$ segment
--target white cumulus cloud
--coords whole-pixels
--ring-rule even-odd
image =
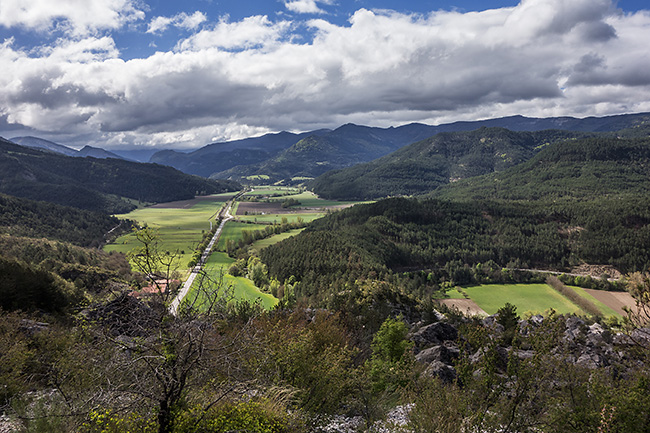
[[[188,50],[192,51],[210,48],[239,49],[244,49],[262,46],[277,42],[283,37],[290,28],[291,24],[287,21],[271,22],[267,16],[252,16],[246,18],[241,21],[232,23],[227,21],[227,19],[223,19],[211,29],[207,29],[179,42],[177,46],[178,50],[183,51]]]
[[[0,25],[7,27],[22,27],[32,30],[43,31],[60,30],[73,35],[86,35],[98,30],[117,29],[128,23],[144,19],[144,12],[134,0],[1,0],[0,5]]]
[[[316,36],[307,41],[298,37],[299,23],[256,15],[234,22],[224,19],[213,25],[203,23],[203,29],[177,43],[175,49],[141,58],[122,60],[111,37],[89,37],[58,41],[53,46],[30,52],[14,47],[10,39],[0,45],[0,127],[28,129],[45,134],[64,133],[82,138],[91,144],[202,145],[218,137],[237,138],[248,134],[282,130],[308,130],[351,122],[380,126],[396,125],[415,121],[435,123],[519,114],[534,116],[581,116],[650,111],[650,12],[627,14],[617,11],[609,0],[525,0],[516,6],[479,12],[438,11],[422,15],[359,9],[346,25],[337,25],[320,18],[307,23]]]
[[[207,20],[205,14],[199,11],[194,12],[191,16],[184,12],[178,14],[172,17],[163,17],[161,16],[153,18],[149,24],[147,32],[148,33],[156,34],[164,32],[169,26],[173,26],[179,28],[187,30],[194,30]]]
[[[285,1],[285,7],[292,12],[298,13],[313,14],[321,14],[326,12],[320,8],[315,0],[295,0],[291,1]]]

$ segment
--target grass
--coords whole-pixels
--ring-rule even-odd
[[[214,201],[201,201],[189,209],[146,208],[136,210],[130,213],[117,216],[124,218],[135,220],[141,225],[145,224],[158,230],[160,238],[160,247],[166,251],[182,251],[179,262],[179,268],[186,268],[196,246],[202,240],[203,232],[210,229],[209,219],[215,215],[224,203],[216,196]],[[214,251],[206,263],[205,270],[212,278],[217,278],[220,272],[224,271],[224,284],[233,286],[235,299],[255,300],[259,298],[263,307],[269,309],[279,301],[271,295],[263,293],[249,280],[243,277],[233,277],[225,272],[234,261],[224,253]],[[255,225],[233,222],[228,222],[224,228],[219,245],[225,245],[227,239],[238,240],[243,229],[253,230],[261,228]],[[133,233],[119,237],[114,243],[106,245],[105,250],[127,252],[139,245]],[[196,295],[196,288],[193,287],[188,296],[192,300]],[[232,197],[231,193],[223,197]]]
[[[552,288],[546,284],[522,284],[500,285],[484,285],[462,288],[478,306],[491,315],[496,313],[507,302],[516,306],[519,314],[522,315],[526,313],[536,314],[544,312],[551,308],[560,314],[584,314],[579,308]]]
[[[290,187],[271,186],[267,185],[260,186],[253,186],[253,191],[246,192],[245,196],[266,196],[268,195],[279,194],[284,196],[276,198],[286,198],[290,194],[297,194],[300,190],[296,188]]]
[[[218,279],[220,275],[223,275],[223,283],[227,286],[232,286],[235,299],[245,299],[250,301],[254,301],[260,299],[261,304],[266,310],[271,308],[279,301],[270,294],[261,292],[248,278],[242,277],[237,277],[227,274],[227,269],[236,261],[223,252],[214,251],[206,263],[204,269],[209,276],[214,279]],[[187,300],[193,300],[197,295],[197,288],[194,284],[187,296]]]
[[[274,235],[268,238],[259,240],[255,242],[251,245],[251,250],[255,253],[259,253],[262,249],[274,244],[282,241],[298,234],[304,230],[304,228],[291,230],[287,232]]]
[[[264,228],[263,226],[232,221],[228,221],[224,227],[218,242],[215,247],[215,251],[226,251],[226,244],[228,240],[237,241],[242,238],[242,232],[245,230],[252,231],[259,230]]]
[[[463,293],[456,289],[452,289],[446,292],[446,297],[443,299],[466,299],[465,295]]]
[[[117,215],[118,217],[135,220],[141,225],[146,225],[157,230],[160,238],[160,248],[165,251],[177,251],[181,252],[179,264],[180,268],[186,268],[195,248],[201,240],[204,232],[209,231],[210,227],[209,219],[216,214],[224,203],[217,196],[214,201],[201,201],[189,209],[144,208],[135,210],[127,214]],[[136,238],[132,233],[117,238],[113,243],[104,246],[105,251],[112,251],[127,252],[138,246]]]

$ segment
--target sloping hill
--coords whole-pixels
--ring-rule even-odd
[[[11,142],[22,145],[23,146],[40,149],[43,149],[62,154],[68,156],[78,156],[78,151],[72,148],[62,145],[55,143],[51,141],[36,137],[30,136],[25,136],[21,137],[15,137],[10,139]]]
[[[440,186],[457,180],[503,170],[528,160],[541,148],[555,141],[581,136],[585,134],[561,131],[515,132],[501,128],[482,128],[471,132],[440,133],[432,137],[404,147],[379,159],[342,170],[328,172],[311,183],[314,192],[326,198],[355,200],[376,198],[394,195],[410,195],[428,192]]]
[[[12,142],[23,146],[50,151],[68,156],[81,157],[91,157],[103,159],[105,158],[128,159],[104,149],[90,146],[84,146],[80,151],[51,141],[36,137],[30,136],[25,136],[23,137],[15,137],[10,140]]]
[[[101,159],[111,158],[118,159],[126,159],[114,153],[100,148],[89,146],[87,145],[78,151],[78,154],[75,156],[86,157],[91,157]]]
[[[0,234],[33,238],[44,238],[72,243],[83,246],[97,246],[104,243],[104,235],[121,223],[117,218],[99,213],[43,202],[39,202],[0,194]]]
[[[153,164],[145,164],[113,159],[75,158],[25,147],[0,139],[0,192],[14,196],[46,201],[79,208],[112,213],[128,211],[136,207],[122,197],[145,202],[163,202],[191,198],[198,194],[209,194],[235,190],[239,188],[238,184],[228,181],[215,181],[185,174],[172,168]]]
[[[557,143],[544,149],[529,161],[505,171],[482,177],[465,179],[434,192],[435,196],[457,199],[546,200],[553,199],[587,200],[600,199],[608,197],[641,196],[650,193],[650,138],[629,139],[598,137]]]

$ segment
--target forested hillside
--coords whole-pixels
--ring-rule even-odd
[[[239,184],[228,181],[215,181],[188,175],[169,167],[152,164],[143,164],[113,159],[77,158],[46,152],[17,145],[0,139],[0,192],[11,195],[108,213],[118,213],[134,209],[135,205],[122,198],[145,202],[161,202],[191,198],[198,194],[209,194],[235,190],[239,188]]]
[[[604,137],[562,142],[547,147],[529,161],[503,172],[481,177],[465,179],[436,191],[434,195],[453,199],[553,200],[560,199],[575,201],[597,200],[605,197],[622,197],[633,196],[646,197],[650,189],[650,138],[627,139]]]
[[[227,142],[213,143],[191,152],[164,150],[153,155],[150,161],[174,167],[186,173],[195,174],[206,177],[244,179],[250,176],[269,176],[274,180],[287,180],[293,177],[313,177],[331,169],[347,167],[356,163],[370,161],[409,144],[446,132],[473,131],[480,128],[504,128],[514,131],[539,131],[551,129],[584,132],[608,132],[626,129],[633,130],[648,124],[650,113],[632,114],[601,117],[590,117],[582,119],[569,117],[533,118],[522,116],[513,116],[475,121],[462,121],[432,126],[414,123],[396,127],[380,128],[350,124],[344,125],[334,130],[316,130],[297,134],[283,132]],[[307,138],[305,142],[297,146],[298,142]],[[289,150],[295,144],[296,148]]]
[[[45,202],[35,201],[0,194],[0,233],[16,236],[39,238],[45,238],[68,242],[83,246],[98,246],[104,243],[106,234],[112,229],[117,227],[121,224],[128,230],[127,223],[121,222],[117,218],[103,214]]]
[[[268,265],[270,275],[282,282],[292,277],[303,282],[303,295],[319,303],[358,278],[385,279],[395,271],[423,269],[430,274],[430,281],[463,284],[479,282],[482,277],[477,274],[477,266],[488,263],[487,268],[533,268],[565,271],[582,263],[611,265],[623,272],[644,271],[650,262],[650,201],[631,198],[626,200],[606,199],[580,203],[553,203],[547,202],[510,204],[489,201],[464,203],[437,200],[391,199],[342,211],[314,222],[301,234],[262,251],[262,260]]]
[[[457,180],[503,170],[521,163],[529,159],[542,148],[557,141],[581,137],[587,134],[553,130],[534,132],[515,132],[500,128],[482,128],[475,131],[467,132],[442,133],[402,148],[382,158],[341,170],[328,172],[314,180],[310,185],[316,193],[326,198],[350,200],[368,199],[399,195],[412,195],[428,192],[440,186]]]
[[[171,166],[185,173],[208,177],[215,173],[227,170],[237,165],[254,164],[265,161],[275,156],[282,151],[288,148],[306,136],[317,134],[321,131],[314,131],[309,133],[295,134],[288,132],[284,132],[228,142],[213,143],[188,153],[171,150],[160,151],[151,156],[150,162]]]

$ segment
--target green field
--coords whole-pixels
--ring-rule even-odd
[[[462,290],[480,307],[490,315],[494,314],[507,302],[516,306],[518,314],[533,313],[531,314],[543,313],[552,307],[558,314],[584,314],[582,310],[552,288],[545,284],[523,284],[501,285],[483,285],[463,288]]]
[[[231,258],[225,253],[214,251],[206,263],[204,269],[211,278],[218,279],[220,275],[223,275],[223,283],[227,286],[232,286],[234,291],[234,295],[236,299],[244,299],[253,301],[259,298],[263,307],[270,310],[279,300],[267,293],[263,293],[254,285],[252,281],[244,277],[233,277],[226,272],[230,266],[235,260]],[[189,303],[197,296],[197,289],[194,285],[186,297]]]
[[[287,195],[293,194],[297,194],[301,191],[299,189],[291,187],[287,187],[273,186],[261,185],[263,186],[254,186],[252,191],[247,192],[244,196],[264,196],[276,194],[284,195],[284,197],[276,197],[279,198],[286,198]]]
[[[304,228],[291,230],[287,232],[274,235],[268,238],[259,240],[255,242],[251,245],[251,249],[254,253],[258,253],[264,248],[294,236],[304,230]]]
[[[193,254],[195,248],[202,239],[203,233],[210,230],[210,224],[209,219],[215,215],[224,204],[219,197],[215,197],[215,201],[206,201],[200,202],[188,209],[160,208],[149,207],[135,210],[127,214],[116,216],[123,218],[135,220],[141,225],[146,225],[157,230],[159,235],[161,249],[165,251],[180,251],[179,269],[185,269]],[[107,251],[117,251],[126,253],[138,245],[135,236],[131,233],[118,238],[112,243],[108,244],[103,248]]]
[[[226,244],[228,240],[237,241],[242,238],[242,231],[246,230],[251,231],[259,230],[265,228],[260,225],[250,224],[232,221],[228,221],[224,227],[221,234],[219,240],[214,249],[216,251],[226,251]]]

